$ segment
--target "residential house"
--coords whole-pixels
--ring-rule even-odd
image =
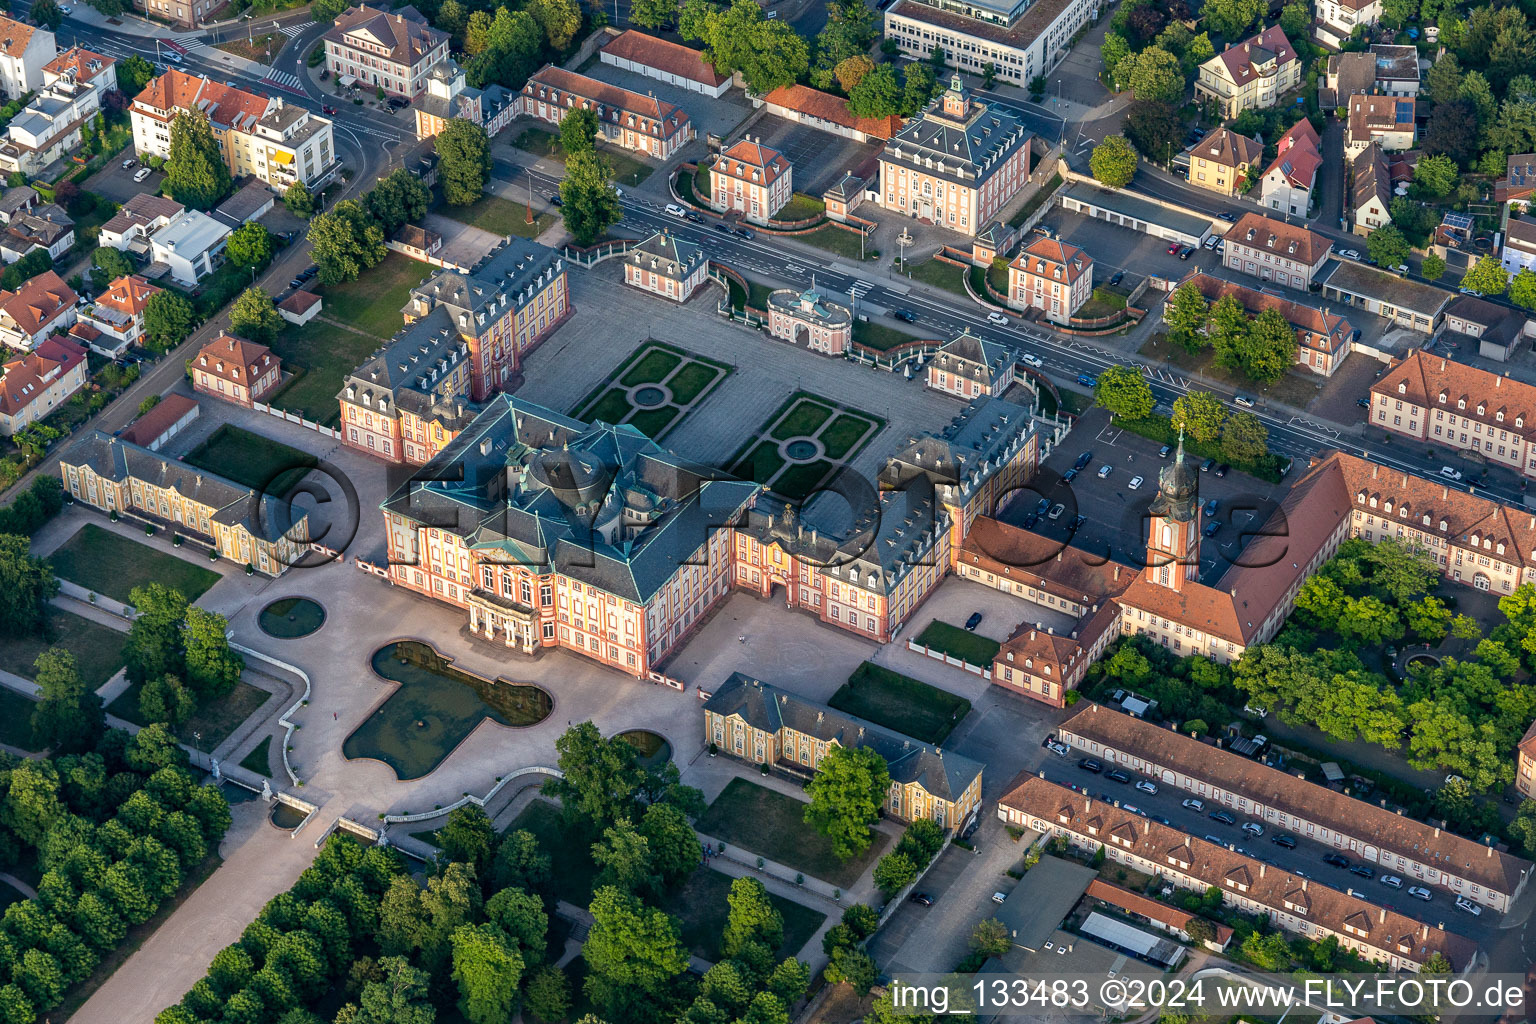
[[[1292,224],[1254,213],[1246,213],[1224,236],[1223,265],[1235,271],[1296,289],[1307,289],[1327,260],[1333,244],[1327,238],[1297,224]]]
[[[1536,221],[1523,218],[1510,217],[1507,221],[1500,255],[1502,267],[1512,276],[1527,268],[1536,272]]]
[[[322,308],[322,296],[303,290],[296,290],[275,305],[280,315],[286,322],[301,326],[307,324],[319,314]]]
[[[1000,79],[1023,89],[1037,76],[1047,76],[1065,57],[1076,34],[1099,14],[1100,6],[1092,0],[975,0],[971,2],[922,2],[918,0],[898,0],[884,11],[884,39],[895,40],[902,55],[911,59],[928,60],[936,47],[941,48],[947,64],[963,72],[979,76],[990,63]]]
[[[1304,217],[1309,213],[1318,169],[1322,162],[1319,136],[1307,118],[1301,118],[1277,142],[1277,154],[1260,179],[1260,205],[1286,215]]]
[[[1246,109],[1274,107],[1283,95],[1301,84],[1303,67],[1293,48],[1277,24],[1262,32],[1230,47],[1201,65],[1195,87],[1195,100],[1212,102],[1222,120],[1233,120]]]
[[[18,99],[27,93],[41,89],[44,85],[44,67],[57,53],[55,34],[46,29],[0,15],[0,87],[9,99]]]
[[[1378,23],[1383,9],[1382,0],[1314,0],[1313,6],[1315,18],[1312,24],[1312,36],[1318,42],[1332,49],[1337,49],[1350,39],[1356,29],[1369,29]]]
[[[153,277],[157,273],[167,273],[173,281],[185,287],[192,287],[210,274],[222,261],[222,255],[231,232],[228,226],[197,210],[184,210],[163,227],[149,236],[150,252],[153,261],[144,276]]]
[[[438,63],[426,77],[426,91],[413,102],[417,139],[429,139],[441,132],[448,121],[455,118],[465,119],[480,126],[489,137],[494,137],[506,128],[516,116],[520,106],[520,94],[495,83],[487,84],[482,90],[467,86],[464,71],[451,57]]]
[[[1344,151],[1347,158],[1354,159],[1374,142],[1385,152],[1412,150],[1416,140],[1416,100],[1412,97],[1366,95],[1349,96]]]
[[[706,61],[698,50],[632,29],[621,33],[600,48],[600,62],[716,99],[720,98],[732,86],[730,75],[721,75]]]
[[[793,192],[792,166],[782,153],[748,138],[744,138],[722,152],[708,168],[710,203],[711,207],[725,214],[738,213],[749,220],[761,223],[772,220],[791,199]]]
[[[0,365],[0,436],[10,437],[47,416],[86,384],[88,371],[87,353],[84,348],[63,337],[49,337],[40,342],[34,350]]]
[[[443,244],[442,235],[415,224],[405,224],[386,240],[386,247],[421,262],[443,265],[439,257]]]
[[[878,192],[881,205],[892,212],[974,236],[1008,204],[1029,179],[1032,134],[1020,111],[997,101],[975,99],[956,72],[947,90],[897,132],[886,144],[880,155]]]
[[[1192,284],[1211,305],[1228,295],[1238,301],[1249,317],[1255,317],[1267,309],[1277,310],[1296,331],[1297,341],[1296,363],[1324,377],[1332,376],[1348,355],[1355,331],[1348,320],[1327,309],[1288,299],[1277,293],[1249,287],[1199,271],[1192,271],[1179,285]]]
[[[1391,224],[1390,206],[1392,195],[1392,188],[1386,159],[1379,144],[1373,142],[1355,156],[1351,165],[1352,182],[1350,200],[1353,233],[1365,237],[1380,228]]]
[[[255,403],[263,402],[282,382],[281,360],[266,346],[221,332],[218,337],[204,346],[191,364],[190,371],[194,390],[249,408]]]
[[[1494,197],[1496,202],[1504,204],[1517,204],[1528,205],[1536,193],[1536,154],[1512,154],[1507,157],[1506,176],[1495,183]]]
[[[1015,355],[1011,348],[1001,343],[982,338],[965,330],[939,348],[928,363],[925,383],[927,387],[968,401],[981,396],[1000,397],[1014,381]]]
[[[143,335],[144,311],[150,298],[162,290],[138,275],[128,275],[112,281],[106,291],[80,309],[79,318],[101,332],[101,339],[91,347],[110,353],[114,358],[124,352],[130,346],[139,343]]]
[[[709,261],[700,245],[662,230],[630,248],[624,255],[624,280],[628,285],[680,303],[688,301],[696,290],[708,281]]]
[[[342,85],[350,79],[372,90],[381,88],[386,94],[413,99],[425,91],[428,75],[438,63],[448,59],[450,34],[431,26],[415,7],[408,5],[393,10],[361,4],[341,13],[322,37],[325,50],[325,65]]]
[[[97,430],[69,446],[60,458],[60,471],[66,492],[79,501],[106,512],[113,512],[184,535],[216,551],[222,558],[269,576],[279,575],[309,552],[308,515],[273,496]]]
[[[331,121],[295,104],[286,104],[281,96],[265,96],[172,69],[152,80],[133,100],[130,111],[136,155],[169,157],[171,123],[179,113],[199,112],[205,116],[233,177],[254,176],[280,192],[297,183],[315,193],[339,171]]]
[[[48,270],[25,282],[16,291],[0,290],[0,343],[15,349],[29,352],[51,334],[66,332],[76,321],[77,296],[56,272]]]
[[[1420,85],[1419,57],[1417,47],[1410,45],[1372,44],[1367,51],[1335,54],[1329,56],[1318,94],[1321,109],[1331,111],[1355,94],[1380,94],[1410,97],[1417,95]]]
[[[661,161],[668,161],[695,136],[694,126],[685,111],[652,95],[646,96],[552,65],[547,65],[528,79],[522,90],[521,113],[557,126],[570,109],[581,107],[597,112],[602,138],[621,148],[642,153]]]
[[[703,703],[705,741],[713,748],[754,764],[777,768],[803,778],[813,777],[832,747],[873,750],[885,761],[890,779],[882,810],[900,821],[931,820],[942,827],[958,829],[980,804],[983,764],[786,691],[737,671],[725,680]]]
[[[885,143],[900,131],[903,119],[895,115],[877,118],[855,116],[848,110],[847,101],[840,97],[801,85],[795,84],[775,89],[761,99],[770,114],[862,143]]]
[[[0,196],[0,224],[8,224],[12,217],[32,209],[39,200],[38,193],[29,186],[23,185],[6,188]]]
[[[167,225],[184,212],[185,206],[171,199],[157,194],[141,193],[126,201],[111,218],[102,225],[98,238],[99,245],[146,257],[150,253],[149,236]]]
[[[1188,180],[1192,185],[1228,196],[1240,194],[1246,190],[1248,173],[1261,159],[1264,147],[1259,140],[1240,135],[1223,126],[1206,136],[1189,151],[1190,161]]]
[[[1008,304],[1017,309],[1041,309],[1052,321],[1067,322],[1093,296],[1093,259],[1080,248],[1055,238],[1038,235],[1020,250],[1008,266]]]
[[[102,93],[116,89],[115,59],[74,46],[42,66],[42,89],[7,126],[4,140],[0,142],[0,173],[37,175],[79,148],[86,125],[102,108]]]
[[[14,215],[0,234],[0,257],[7,263],[13,263],[34,249],[42,249],[48,252],[51,259],[57,261],[72,249],[75,243],[74,222],[60,206],[51,203],[37,206],[30,211]]]
[[[1536,800],[1536,722],[1532,723],[1517,746],[1517,764],[1514,784],[1517,791],[1526,799]]]

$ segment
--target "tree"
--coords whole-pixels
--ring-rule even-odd
[[[620,818],[632,818],[637,814],[639,796],[645,781],[645,771],[639,766],[636,748],[620,738],[604,739],[591,721],[585,721],[566,730],[556,741],[557,763],[564,777],[544,783],[544,792],[560,801],[567,823],[595,835]]]
[[[1209,392],[1191,390],[1188,394],[1179,397],[1173,402],[1172,425],[1187,432],[1191,438],[1202,443],[1214,442],[1219,436],[1227,415],[1227,408],[1222,402]]]
[[[776,949],[783,940],[783,917],[771,901],[764,885],[755,878],[744,877],[733,880],[728,895],[729,912],[721,941],[721,952],[726,957],[733,957],[742,951],[749,943],[759,943],[770,949]]]
[[[1373,231],[1367,240],[1367,248],[1370,259],[1380,266],[1388,268],[1406,264],[1410,251],[1410,246],[1400,230],[1390,224]]]
[[[1182,124],[1172,103],[1137,99],[1127,110],[1124,122],[1124,133],[1139,154],[1154,162],[1165,163],[1171,160],[1180,142]]]
[[[916,880],[918,869],[909,856],[900,852],[894,852],[883,856],[874,869],[873,880],[883,895],[889,900],[903,888]]]
[[[146,721],[163,723],[174,729],[179,727],[195,713],[197,706],[196,696],[174,675],[168,674],[146,680],[140,690],[138,705],[140,714]]]
[[[51,32],[56,32],[63,20],[63,14],[58,5],[57,0],[36,0],[30,11],[33,20],[38,24],[46,27]]]
[[[1435,198],[1441,198],[1451,193],[1459,182],[1460,173],[1454,161],[1442,154],[1421,158],[1414,170],[1413,179],[1414,183]]]
[[[131,98],[138,95],[155,76],[154,66],[140,54],[134,54],[118,62],[116,68],[116,77],[118,89],[125,97]]]
[[[643,896],[651,895],[657,890],[659,880],[651,868],[649,847],[647,841],[626,817],[621,817],[604,831],[600,840],[591,846],[592,860],[603,869],[597,879],[597,884],[614,887]]]
[[[1136,368],[1112,364],[1098,375],[1095,390],[1095,402],[1115,416],[1127,419],[1142,419],[1150,414],[1155,405],[1155,398],[1145,377]]]
[[[833,70],[833,74],[840,88],[846,93],[850,93],[868,73],[874,70],[875,65],[865,54],[857,53],[839,62]]]
[[[559,130],[561,148],[568,158],[579,153],[595,153],[595,143],[600,127],[596,112],[587,107],[572,107],[560,121]]]
[[[551,963],[537,967],[529,973],[525,988],[523,1004],[525,1010],[544,1024],[553,1024],[565,1018],[571,1004],[570,985],[564,973]]]
[[[468,863],[476,869],[477,874],[481,874],[490,862],[496,840],[495,830],[489,817],[480,806],[466,804],[453,810],[442,827],[438,830],[437,842],[447,860]]]
[[[185,298],[169,290],[162,290],[150,296],[145,305],[144,316],[144,331],[147,347],[154,351],[163,352],[181,343],[190,333],[196,321],[194,309]]]
[[[491,868],[492,887],[499,889],[514,887],[533,892],[543,892],[549,882],[551,869],[550,856],[543,851],[536,836],[527,830],[520,829],[503,836],[496,850],[495,859]]]
[[[511,1018],[524,968],[524,959],[517,949],[509,946],[498,931],[488,924],[462,926],[452,933],[452,976],[459,990],[458,1009],[471,1024],[501,1024]]]
[[[238,266],[246,268],[264,269],[272,260],[274,249],[272,237],[267,228],[258,222],[253,221],[244,224],[230,235],[226,247],[230,260]]]
[[[1238,370],[1254,382],[1273,383],[1281,379],[1295,359],[1295,331],[1277,309],[1270,308],[1262,311],[1244,331],[1216,331],[1213,338],[1217,366]]]
[[[1282,8],[1279,23],[1286,36],[1294,42],[1306,39],[1312,16],[1309,5],[1297,0],[1293,0]]]
[[[1124,187],[1130,182],[1136,170],[1137,158],[1135,150],[1124,135],[1112,135],[1107,137],[1094,148],[1090,160],[1090,168],[1095,179],[1108,186],[1116,188]]]
[[[633,0],[630,10],[630,20],[641,27],[653,29],[660,29],[666,27],[676,20],[679,10],[678,0]]]
[[[491,163],[488,140],[484,129],[474,122],[461,118],[452,118],[435,138],[436,149],[440,159],[439,176],[445,199],[450,205],[468,205],[480,199],[490,175]]]
[[[199,210],[209,210],[231,192],[232,180],[206,115],[199,112],[183,112],[176,115],[171,124],[169,156],[165,163],[165,184],[171,196],[179,202]]]
[[[995,917],[978,922],[975,926],[969,940],[969,947],[978,954],[988,957],[1002,956],[1012,948],[1013,943],[1006,926]]]
[[[1508,827],[1509,835],[1522,846],[1527,857],[1536,855],[1536,800],[1526,799],[1520,803],[1515,817]]]
[[[31,556],[27,538],[12,534],[0,534],[0,636],[16,638],[42,635],[46,629],[49,602],[60,588],[47,562]]]
[[[1208,324],[1210,313],[1210,305],[1192,281],[1176,288],[1165,304],[1164,321],[1169,326],[1169,339],[1192,352],[1198,349],[1203,341],[1203,332]]]
[[[1536,308],[1536,274],[1527,268],[1522,268],[1509,283],[1508,296],[1511,302],[1526,309]]]
[[[543,902],[537,895],[510,888],[497,893],[485,904],[486,919],[501,932],[511,944],[521,952],[525,962],[536,962],[544,959],[548,927],[548,918]]]
[[[701,849],[697,836],[684,813],[669,803],[655,803],[647,807],[638,829],[647,842],[651,869],[664,888],[673,888],[679,885],[698,868],[702,860]]]
[[[363,198],[362,203],[369,216],[376,222],[387,237],[392,235],[404,225],[422,219],[432,204],[431,190],[413,174],[404,168],[397,168],[388,175],[380,179]]]
[[[611,886],[597,889],[589,908],[593,921],[583,952],[591,973],[613,985],[653,994],[661,990],[666,983],[686,970],[689,960],[679,938],[677,922],[662,911],[646,907],[638,899]]]
[[[679,20],[679,31],[683,38],[703,42],[703,59],[721,74],[741,73],[749,90],[760,95],[793,83],[809,71],[809,50],[805,41],[785,21],[765,19],[763,9],[753,0],[735,0],[723,10],[704,0],[687,0]]]
[[[355,200],[344,200],[335,204],[331,211],[313,217],[307,237],[312,245],[311,257],[318,267],[318,279],[322,285],[334,285],[356,280],[361,273],[382,261],[387,251],[382,229],[372,221],[360,203]]]
[[[470,14],[464,30],[464,48],[467,54],[472,56],[480,54],[488,49],[493,21],[493,16],[489,11],[477,10]]]
[[[857,117],[882,118],[896,114],[902,109],[903,97],[894,66],[889,64],[884,64],[865,75],[851,91],[847,105],[850,113]]]
[[[1133,91],[1138,101],[1151,101],[1174,104],[1181,100],[1185,89],[1184,73],[1177,57],[1160,46],[1152,45],[1138,53],[1126,57],[1118,64],[1117,81]]]
[[[282,328],[283,321],[270,296],[261,287],[251,287],[244,290],[231,306],[229,314],[231,329],[237,336],[268,345]]]
[[[433,1024],[435,1012],[429,999],[429,974],[412,966],[403,956],[384,956],[377,962],[384,975],[383,980],[367,982],[360,994],[358,1009],[351,1024]],[[230,1019],[226,1008],[225,1019]]]
[[[866,850],[871,840],[870,827],[877,819],[890,784],[889,772],[884,759],[869,747],[850,749],[839,745],[833,747],[823,759],[817,773],[806,787],[811,799],[804,813],[804,820],[831,841],[834,852],[844,861]]]
[[[1461,288],[1484,295],[1502,295],[1508,287],[1509,276],[1497,258],[1489,256],[1480,258],[1462,278]]]
[[[114,248],[102,245],[92,252],[93,276],[99,286],[135,272],[133,265],[126,255]]]
[[[567,162],[567,173],[560,186],[564,224],[580,246],[590,246],[610,227],[622,220],[623,215],[618,194],[609,182],[607,163],[594,154],[580,154]]]
[[[937,85],[935,74],[929,64],[919,63],[908,64],[905,74],[901,115],[912,116],[924,109],[930,101]]]
[[[57,770],[51,761],[29,761],[23,760],[11,770],[8,791],[0,805],[0,824],[5,824],[26,846],[37,847],[52,827],[65,815],[66,811],[58,798],[59,782]],[[7,915],[7,927],[11,923]]]
[[[301,183],[296,182],[283,192],[283,201],[289,212],[300,218],[307,219],[315,213],[315,202],[309,190]]]
[[[877,977],[877,970],[873,960],[867,955],[855,949],[846,947],[837,949],[832,955],[829,963],[824,969],[824,975],[830,983],[847,982],[859,996],[867,995]]]
[[[1423,258],[1421,265],[1421,274],[1427,280],[1433,282],[1438,281],[1444,274],[1447,268],[1444,259],[1431,253]],[[1533,297],[1536,297],[1536,275],[1532,275],[1531,282],[1533,289]]]
[[[311,6],[310,13],[315,20],[322,23],[333,21],[348,7],[346,0],[316,0]]]
[[[530,0],[526,9],[543,30],[550,47],[558,52],[567,48],[580,29],[582,17],[580,5],[574,0]]]
[[[1424,151],[1428,155],[1443,154],[1460,167],[1466,166],[1475,152],[1477,134],[1468,127],[1478,125],[1476,110],[1472,103],[1462,98],[1448,102],[1436,104],[1427,121],[1421,140]]]
[[[1214,0],[1202,6],[1202,15],[1208,29],[1235,44],[1245,32],[1261,18],[1266,8],[1265,0]]]
[[[1357,637],[1367,645],[1379,645],[1385,641],[1399,638],[1404,634],[1400,618],[1395,610],[1373,595],[1367,595],[1359,598],[1352,597],[1347,599],[1342,613],[1335,625],[1340,633]]]
[[[1221,439],[1223,454],[1234,463],[1254,463],[1268,454],[1267,441],[1268,437],[1267,430],[1257,416],[1247,411],[1236,411],[1230,415],[1222,429]]]
[[[1124,36],[1114,31],[1108,31],[1100,47],[1100,55],[1104,70],[1103,79],[1114,89],[1122,88],[1119,84],[1118,69],[1120,65],[1131,53],[1130,43]]]
[[[1381,23],[1395,30],[1400,30],[1405,27],[1410,19],[1417,16],[1419,11],[1419,0],[1384,0]]]
[[[859,58],[867,59],[867,53],[878,34],[874,13],[864,0],[831,1],[826,5],[827,22],[816,38],[817,76],[825,87],[825,71],[832,68],[841,85],[842,77],[841,66],[850,59]],[[845,93],[851,89],[851,84],[844,84],[843,88]]]

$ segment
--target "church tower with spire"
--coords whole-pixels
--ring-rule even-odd
[[[1182,429],[1173,462],[1159,473],[1159,493],[1150,506],[1147,558],[1148,578],[1157,584],[1180,592],[1186,581],[1198,581],[1200,566],[1201,506],[1198,495],[1198,472],[1185,460]]]

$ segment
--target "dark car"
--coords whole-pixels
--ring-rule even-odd
[[[1157,456],[1161,459],[1167,459],[1173,451],[1172,447],[1166,444],[1161,446]]]
[[[1087,374],[1079,374],[1076,379],[1078,384],[1087,387],[1096,387],[1097,383],[1097,378]]]
[[[1162,815],[1152,815],[1151,818],[1156,821],[1166,826],[1173,826],[1172,820]]]
[[[1091,462],[1093,454],[1091,450],[1081,453],[1074,463],[1074,468],[1081,470],[1087,466]]]
[[[1073,519],[1069,526],[1069,530],[1074,532],[1082,527],[1088,520],[1088,516],[1081,514],[1077,514]]]
[[[927,907],[932,906],[934,901],[931,895],[923,892],[918,892],[912,894],[909,898],[911,902]]]
[[[1214,475],[1219,478],[1224,477],[1230,470],[1230,465],[1225,463],[1218,465],[1214,471]]]
[[[306,283],[304,278],[296,277],[289,282],[289,288],[295,290],[301,288]]]
[[[1210,498],[1204,506],[1203,513],[1207,518],[1214,517],[1217,513],[1219,506],[1219,500],[1215,498]]]
[[[333,106],[326,105],[322,105],[322,113],[328,115],[335,115],[337,112]]]
[[[1024,529],[1033,529],[1040,519],[1038,513],[1032,512],[1026,516],[1023,522]]]
[[[1212,520],[1203,529],[1203,535],[1207,537],[1213,537],[1218,533],[1222,525],[1219,520]]]
[[[1079,759],[1078,766],[1084,770],[1096,774],[1103,772],[1103,765],[1099,762],[1090,758]]]
[[[1371,879],[1375,877],[1375,870],[1368,866],[1363,864],[1351,865],[1348,870],[1353,874],[1367,879]]]
[[[1178,258],[1182,260],[1187,260],[1194,250],[1189,246],[1182,246],[1178,254]]]
[[[907,323],[915,323],[917,319],[916,315],[913,311],[905,309],[898,309],[893,311],[891,315],[897,319]]]
[[[1230,212],[1223,211],[1217,215],[1219,219],[1229,222],[1235,222],[1237,218],[1236,215]]]
[[[1225,825],[1232,825],[1236,823],[1236,819],[1231,815],[1224,811],[1214,811],[1207,816],[1211,819]]]
[[[409,98],[398,96],[388,98],[387,103],[393,109],[398,110],[409,106],[411,102]]]
[[[1288,834],[1282,833],[1272,836],[1271,841],[1276,845],[1288,849],[1295,849],[1297,845],[1295,838]]]
[[[701,224],[705,222],[702,216],[695,212],[690,210],[685,212],[684,217],[691,222]]]
[[[1362,408],[1369,409],[1371,406],[1371,399],[1362,397],[1358,399],[1356,404]]]
[[[1051,501],[1047,498],[1041,498],[1038,503],[1035,510],[1036,514],[1044,514],[1051,506]]]
[[[715,230],[722,233],[729,234],[733,234],[731,227],[724,223],[716,223],[714,226]]]
[[[558,192],[551,196],[550,202],[554,207],[563,207],[563,199]]]
[[[1123,271],[1117,271],[1109,280],[1108,284],[1111,286],[1118,285],[1123,279],[1125,275]]]
[[[1110,780],[1123,784],[1128,784],[1132,781],[1130,776],[1126,773],[1117,769],[1113,769],[1106,773],[1105,777]]]
[[[318,266],[311,264],[299,273],[298,277],[302,280],[307,281],[315,277],[318,273]]]
[[[742,227],[735,228],[735,233],[743,239],[751,240],[755,238],[755,232],[748,228]]]
[[[1217,464],[1215,459],[1211,458],[1204,461],[1201,466],[1201,472],[1208,472],[1215,468]]]
[[[978,611],[971,614],[964,624],[964,628],[969,631],[974,631],[983,620],[983,613]]]
[[[1324,855],[1322,859],[1324,863],[1335,867],[1346,868],[1350,867],[1351,863],[1348,859],[1337,853],[1330,852]]]

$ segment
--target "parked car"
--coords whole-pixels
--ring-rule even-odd
[[[399,110],[409,106],[411,102],[409,98],[401,96],[392,96],[387,99],[388,106],[394,110]]]
[[[1019,359],[1027,365],[1035,368],[1039,368],[1043,367],[1043,361],[1039,356],[1029,353],[1021,353]]]
[[[1214,475],[1219,478],[1224,477],[1230,470],[1230,465],[1224,463],[1218,465],[1214,471]]]
[[[1271,838],[1272,843],[1283,848],[1290,849],[1295,849],[1297,844],[1294,837],[1285,833],[1280,833]]]
[[[715,230],[722,233],[729,234],[733,234],[731,227],[724,223],[716,223],[714,226]]]
[[[1244,823],[1241,827],[1242,831],[1256,838],[1262,836],[1265,827],[1260,823],[1251,821]]]
[[[1050,750],[1060,756],[1068,756],[1070,753],[1070,748],[1065,744],[1058,741],[1050,741],[1047,745]]]
[[[1367,410],[1371,407],[1371,399],[1363,397],[1358,399],[1356,405]]]
[[[131,157],[122,161],[121,168],[125,170],[133,168],[137,164],[137,160]]]
[[[1170,255],[1177,255],[1181,248],[1180,243],[1175,242],[1168,245],[1166,252]]]
[[[1235,214],[1226,211],[1222,211],[1217,215],[1219,219],[1229,222],[1235,222],[1237,218]]]
[[[1063,503],[1057,502],[1050,510],[1048,514],[1048,518],[1053,521],[1059,519],[1061,515],[1065,512],[1065,507]]]
[[[1108,284],[1112,286],[1118,285],[1125,277],[1124,271],[1118,271],[1109,279]]]
[[[1135,788],[1139,791],[1154,795],[1158,792],[1158,788],[1156,784],[1146,780],[1138,780],[1135,784]]]
[[[1219,506],[1219,500],[1215,498],[1210,498],[1204,506],[1203,513],[1207,518],[1214,517],[1217,513]]]
[[[1096,774],[1102,773],[1104,769],[1102,764],[1096,760],[1089,758],[1079,759],[1078,766],[1084,770]]]
[[[1236,824],[1236,819],[1230,814],[1225,811],[1218,810],[1210,813],[1208,817],[1212,820],[1225,825],[1231,825]]]
[[[1343,258],[1357,261],[1361,259],[1361,253],[1352,249],[1342,249],[1336,251],[1336,255]]]
[[[1151,815],[1152,820],[1158,821],[1161,824],[1171,827],[1173,826],[1172,820],[1162,815]]]
[[[1173,451],[1173,447],[1165,444],[1161,446],[1158,453],[1158,457],[1161,459],[1167,459]]]
[[[322,113],[328,115],[335,115],[337,112],[336,107],[322,104]]]
[[[1063,482],[1070,483],[1074,481],[1080,473],[1075,467],[1067,470],[1062,477]]]
[[[693,223],[698,224],[704,223],[704,218],[698,213],[692,210],[687,210],[684,215],[685,219]]]
[[[964,624],[964,628],[969,631],[974,631],[984,619],[983,613],[978,611],[971,614]]]
[[[1006,902],[1007,896],[1005,893],[999,891],[992,894],[992,900],[997,903],[1001,904]]]
[[[151,168],[147,167],[141,167],[133,176],[133,180],[136,182],[143,182],[151,173]]]
[[[1448,480],[1459,481],[1463,478],[1462,472],[1450,466],[1443,466],[1439,471],[1439,475]]]
[[[1203,801],[1195,798],[1186,798],[1180,803],[1183,808],[1200,812],[1204,810],[1204,806]]]
[[[73,9],[71,5],[67,4],[58,4],[58,10],[66,16],[72,14]]]
[[[1097,378],[1087,374],[1079,374],[1076,379],[1078,384],[1090,388],[1096,387],[1097,383]]]
[[[1051,501],[1047,498],[1041,498],[1038,503],[1035,510],[1037,514],[1044,514],[1051,506]]]
[[[1088,517],[1082,514],[1074,515],[1073,521],[1069,524],[1069,531],[1075,532],[1088,522]]]
[[[1403,881],[1399,876],[1391,875],[1384,875],[1379,880],[1380,883],[1392,889],[1403,889]]]
[[[755,238],[755,232],[748,228],[738,226],[735,230],[735,234],[744,239],[751,240]]]
[[[1124,772],[1118,769],[1113,769],[1106,773],[1105,777],[1110,780],[1122,784],[1130,784],[1132,780],[1131,776]]]
[[[1201,467],[1201,472],[1208,472],[1215,468],[1217,464],[1216,460],[1213,458],[1209,458],[1202,463]]]
[[[1132,478],[1128,483],[1128,489],[1137,490],[1142,486],[1144,479],[1140,474]]]
[[[905,309],[898,309],[891,312],[891,315],[898,320],[908,323],[915,323],[917,319],[916,315],[913,311]]]
[[[1249,408],[1255,407],[1256,402],[1252,397],[1238,392],[1234,397],[1234,401],[1237,405]]]
[[[987,316],[987,321],[992,324],[998,326],[1008,326],[1011,322],[1008,317],[996,311],[990,311]]]
[[[1028,529],[1032,529],[1037,525],[1039,518],[1038,513],[1032,512],[1025,517],[1023,524],[1023,528]]]
[[[1324,855],[1322,859],[1324,863],[1335,867],[1344,868],[1348,868],[1352,865],[1348,859],[1337,853],[1333,852],[1329,852]]]
[[[918,904],[927,907],[933,906],[934,901],[932,896],[924,892],[915,892],[909,898],[910,902]]]
[[[1212,520],[1203,529],[1203,535],[1207,537],[1213,537],[1218,533],[1222,525],[1219,520]]]
[[[1427,888],[1420,886],[1410,886],[1407,890],[1408,895],[1429,903],[1432,899],[1432,893]]]
[[[1179,248],[1178,257],[1181,260],[1187,260],[1194,250],[1193,247],[1187,246],[1183,246]]]
[[[669,203],[664,206],[666,214],[679,218],[685,217],[685,210],[680,205]]]
[[[559,207],[563,207],[563,199],[560,194],[557,192],[552,195],[550,201],[552,206]]]
[[[1074,462],[1074,468],[1080,470],[1086,468],[1092,460],[1093,452],[1089,450],[1081,453]]]
[[[1483,909],[1481,905],[1476,903],[1465,897],[1458,897],[1455,904],[1458,908],[1475,916],[1481,916]]]
[[[1113,467],[1109,464],[1103,464],[1096,475],[1101,479],[1105,479],[1111,474]]]

